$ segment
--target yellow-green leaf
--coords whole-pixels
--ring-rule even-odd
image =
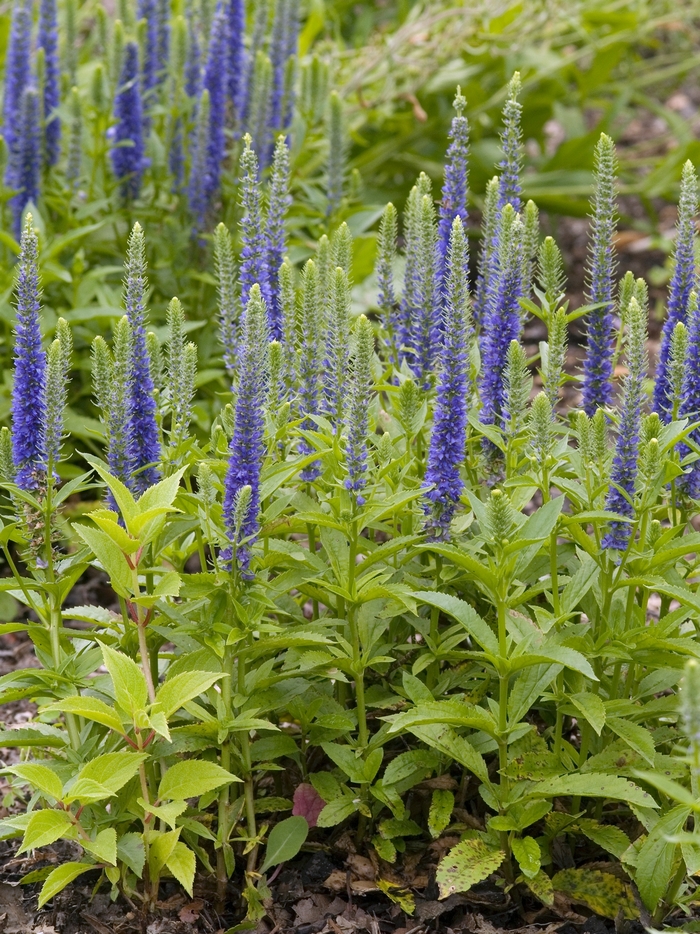
[[[439,864],[436,875],[441,899],[453,894],[467,891],[474,885],[482,881],[499,868],[505,857],[504,851],[489,846],[479,838],[471,838],[463,841],[452,848]]]
[[[596,913],[608,918],[615,919],[621,910],[626,919],[638,919],[639,913],[636,907],[631,886],[610,873],[600,870],[578,869],[568,869],[558,872],[552,879],[554,890],[567,895],[572,901],[585,905]]]

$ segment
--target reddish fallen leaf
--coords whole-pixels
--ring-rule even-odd
[[[200,912],[203,907],[203,900],[197,899],[182,907],[179,913],[179,918],[182,922],[193,923],[198,920]]]
[[[296,788],[293,799],[293,809],[292,814],[295,816],[303,816],[307,821],[310,828],[316,827],[319,814],[325,806],[325,803],[316,790],[311,784],[303,783]]]

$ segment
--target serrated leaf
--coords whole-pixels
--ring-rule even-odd
[[[145,708],[148,702],[148,692],[145,678],[139,666],[130,658],[106,645],[102,645],[102,649],[105,665],[112,679],[117,704],[124,710],[133,716],[136,712]]]
[[[156,703],[160,705],[166,718],[170,718],[179,708],[205,691],[224,676],[222,673],[217,673],[201,671],[186,671],[167,679],[159,688],[156,695]]]
[[[76,714],[85,718],[99,723],[123,735],[125,731],[121,720],[114,710],[104,702],[96,698],[75,695],[60,700],[42,708],[42,712],[62,712]]]
[[[667,894],[673,873],[678,844],[667,839],[681,830],[690,813],[690,808],[684,805],[677,805],[661,818],[652,828],[637,854],[634,878],[643,902],[649,911],[654,912],[662,898]]]
[[[530,796],[544,796],[548,798],[562,796],[575,796],[607,798],[623,801],[643,807],[657,808],[658,805],[652,797],[637,786],[623,778],[600,773],[588,773],[586,774],[572,774],[552,779],[534,786],[529,792]]]
[[[348,795],[344,795],[330,801],[323,809],[318,816],[317,823],[317,827],[331,827],[337,825],[357,811],[359,806],[359,800]]]
[[[100,529],[77,523],[72,526],[81,539],[85,542],[95,555],[110,578],[111,586],[120,597],[129,598],[133,595],[133,585],[132,572],[121,549],[113,542],[109,535]]]
[[[489,784],[488,770],[484,759],[468,740],[450,728],[433,724],[435,725],[417,726],[411,727],[410,731],[419,739],[435,749],[453,759],[471,771],[483,782]]]
[[[631,886],[615,876],[601,870],[579,869],[565,869],[555,874],[552,880],[554,890],[565,894],[573,901],[585,905],[593,911],[607,918],[615,919],[620,911],[626,919],[636,919],[638,915]]]
[[[117,850],[118,859],[131,869],[139,879],[142,877],[143,869],[145,862],[145,848],[141,835],[136,833],[127,833],[118,839]]]
[[[486,651],[495,656],[499,655],[498,639],[490,627],[476,612],[471,605],[457,597],[433,591],[418,591],[413,595],[422,602],[440,609],[458,621],[475,641]]]
[[[569,696],[569,700],[591,726],[599,736],[606,722],[606,712],[604,703],[600,696],[591,692],[582,692]]]
[[[554,904],[554,889],[552,880],[544,871],[540,870],[534,877],[530,878],[525,877],[524,881],[532,893],[545,905],[550,906]]]
[[[441,899],[453,894],[467,891],[474,885],[482,881],[499,868],[505,857],[504,851],[489,846],[481,839],[476,838],[465,840],[453,847],[438,865],[436,875]]]
[[[193,892],[193,888],[196,866],[196,857],[194,852],[181,841],[178,840],[169,856],[165,861],[165,865],[192,898]]]
[[[148,805],[144,799],[140,797],[137,800],[141,807],[148,813],[152,814],[172,829],[176,829],[176,820],[187,808],[187,803],[183,800],[174,801],[160,806]]]
[[[117,837],[115,828],[106,828],[99,833],[94,841],[79,840],[83,849],[95,856],[99,861],[112,865],[116,865],[117,859]]]
[[[395,862],[397,856],[397,852],[395,847],[391,840],[385,838],[378,834],[372,837],[372,844],[379,857],[387,862],[391,863]]]
[[[595,820],[587,818],[581,818],[576,822],[583,834],[599,846],[619,859],[629,847],[631,842],[626,833],[616,826],[604,825]]]
[[[528,879],[532,879],[539,873],[541,866],[541,853],[539,845],[534,838],[527,836],[522,838],[514,837],[511,844],[512,850],[523,874]]]
[[[86,872],[96,868],[95,864],[91,863],[75,862],[67,862],[57,867],[50,873],[41,889],[38,900],[38,908],[42,908],[46,903],[73,881],[81,875]]]
[[[308,835],[309,825],[304,816],[291,816],[273,827],[269,835],[264,860],[259,872],[264,873],[270,868],[293,858],[298,854]]]
[[[36,849],[51,844],[71,831],[73,825],[67,812],[60,810],[44,809],[32,813],[28,822],[21,845],[17,852],[18,855],[31,849]]]
[[[443,830],[449,825],[454,807],[454,796],[451,791],[444,789],[438,789],[433,792],[428,819],[428,830],[433,838],[439,837]]]
[[[365,763],[363,759],[356,754],[355,750],[348,746],[334,743],[322,743],[322,747],[327,756],[347,775],[351,782],[358,784],[362,784],[367,781],[365,771]]]
[[[137,774],[140,763],[147,759],[148,755],[144,753],[121,751],[122,752],[107,753],[97,757],[86,764],[78,774],[77,780],[91,780],[98,783],[107,788],[114,794],[118,791],[132,778]],[[76,794],[71,787],[71,795]]]
[[[43,793],[57,800],[61,800],[63,788],[61,781],[56,773],[50,767],[35,763],[25,763],[18,766],[10,767],[9,771],[24,780]]]
[[[149,850],[148,854],[149,868],[152,877],[157,878],[163,868],[173,852],[178,841],[181,831],[179,827],[178,829],[166,832],[152,831],[148,833]]]
[[[175,763],[166,773],[161,780],[158,791],[158,800],[181,800],[200,796],[232,782],[241,781],[216,763],[200,760],[187,760]]]
[[[654,766],[655,747],[653,738],[648,730],[641,726],[630,721],[615,717],[607,717],[606,724],[614,733],[622,739],[633,749],[645,758],[650,765]]]

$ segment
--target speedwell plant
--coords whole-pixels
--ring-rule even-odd
[[[1,701],[33,700],[35,719],[0,738],[22,752],[5,771],[27,808],[0,826],[25,852],[68,840],[75,859],[33,873],[42,906],[83,873],[151,910],[165,875],[192,893],[197,873],[215,875],[222,906],[234,882],[253,921],[266,912],[269,871],[299,854],[310,832],[321,842],[340,826],[375,860],[382,889],[410,911],[411,898],[395,881],[406,851],[447,833],[456,841],[436,868],[440,897],[462,892],[493,875],[508,897],[551,905],[559,892],[603,915],[655,921],[693,904],[700,852],[694,816],[699,806],[698,535],[693,526],[700,486],[700,318],[695,261],[696,173],[689,163],[683,170],[676,253],[656,382],[649,380],[646,283],[616,269],[615,145],[604,134],[596,147],[586,306],[570,309],[561,254],[552,238],[540,239],[536,206],[522,197],[519,80],[515,75],[506,104],[499,172],[488,185],[475,283],[469,277],[466,101],[458,93],[441,197],[422,174],[402,215],[403,279],[398,281],[398,211],[388,204],[378,232],[376,305],[367,317],[352,307],[353,239],[347,224],[333,224],[300,270],[287,254],[289,163],[286,139],[242,137],[240,160],[241,221],[234,238],[222,223],[212,238],[222,356],[232,382],[208,436],[189,427],[198,402],[197,348],[188,339],[187,309],[173,297],[164,332],[150,332],[144,228],[135,223],[127,246],[122,318],[93,344],[92,372],[103,454],[83,456],[84,473],[60,485],[65,389],[72,372],[70,328],[61,322],[49,347],[42,342],[37,233],[25,211],[17,276],[12,430],[0,435],[0,464],[6,497],[0,542],[11,574],[1,585],[31,612],[0,631],[26,631],[41,664],[1,678]],[[70,593],[83,574],[106,574],[115,598],[107,605],[73,606]],[[567,368],[567,333],[575,318],[586,328],[587,351],[581,375]],[[533,357],[521,344],[527,316],[540,318],[548,334]],[[199,114],[217,106],[213,86]]]

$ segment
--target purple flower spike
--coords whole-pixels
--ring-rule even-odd
[[[688,418],[691,423],[700,420],[700,310],[698,306],[698,293],[692,290],[689,297],[687,310],[688,342],[687,352],[685,360],[682,396],[679,408],[679,417]],[[684,476],[679,478],[679,486],[692,499],[700,499],[700,460],[695,460]],[[689,437],[695,444],[700,446],[700,429],[695,429]],[[690,452],[689,446],[684,444],[679,446],[681,457],[687,456]]]
[[[613,337],[613,293],[616,262],[613,243],[616,227],[615,176],[616,159],[613,139],[602,133],[595,152],[595,187],[592,203],[591,237],[589,249],[587,301],[591,304],[603,303],[602,307],[590,311],[587,316],[588,346],[584,364],[583,409],[591,417],[598,408],[604,408],[611,405],[613,400],[612,373]]]
[[[267,391],[269,334],[267,330],[267,312],[258,285],[252,288],[246,308],[244,345],[240,360],[239,381],[237,389],[233,436],[231,440],[229,466],[225,481],[223,509],[224,520],[231,545],[221,552],[223,561],[231,561],[234,551],[241,578],[252,579],[249,569],[252,540],[259,528],[260,488],[260,477],[265,449],[264,442],[264,409]],[[250,497],[243,516],[237,515],[241,492],[246,487],[250,487]]]
[[[31,50],[32,0],[20,0],[13,7],[9,39],[7,47],[3,109],[3,132],[9,155],[6,173],[7,186],[13,188],[18,187],[16,181],[19,142],[21,131],[21,114],[24,91],[30,85],[31,77],[30,54]]]
[[[267,244],[264,231],[257,155],[251,147],[251,138],[247,134],[244,139],[245,146],[240,159],[242,217],[240,223],[242,244],[239,277],[242,300],[245,306],[248,300],[251,288],[257,283],[260,287],[262,298],[268,308],[271,307]]]
[[[451,141],[447,151],[441,202],[439,210],[438,233],[438,277],[444,288],[446,284],[448,254],[453,221],[458,216],[462,219],[462,223],[466,225],[467,217],[469,131],[468,119],[463,115],[466,102],[458,87],[453,106],[457,114],[452,120],[450,136]]]
[[[654,408],[664,421],[669,421],[673,405],[670,399],[669,367],[670,361],[671,339],[675,326],[679,321],[685,323],[687,319],[689,296],[695,285],[696,272],[695,265],[695,250],[696,236],[694,219],[698,211],[698,183],[696,173],[689,159],[683,167],[673,274],[669,284],[668,305],[667,316],[663,326],[660,352],[654,389]]]
[[[43,487],[46,477],[45,430],[46,404],[46,355],[43,349],[40,327],[40,288],[38,270],[38,241],[32,226],[32,217],[27,213],[22,234],[16,286],[17,304],[17,320],[14,359],[14,378],[12,394],[12,432],[13,462],[16,469],[15,481],[22,490],[35,491]]]
[[[634,517],[633,500],[638,469],[641,421],[644,396],[644,381],[647,374],[646,331],[646,309],[641,308],[636,298],[631,299],[628,310],[629,331],[627,346],[627,358],[628,374],[625,380],[624,393],[615,453],[611,473],[611,484],[605,508],[628,518]],[[628,546],[632,523],[612,521],[608,532],[601,543],[604,548],[623,550]]]
[[[10,199],[15,237],[19,238],[22,227],[22,215],[27,204],[38,202],[41,169],[40,108],[38,92],[28,86],[24,91],[22,103],[20,132],[17,142],[17,161],[15,173],[15,185],[20,191]]]
[[[519,339],[522,325],[520,314],[519,300],[522,294],[523,234],[522,223],[511,204],[507,204],[501,215],[497,239],[498,247],[493,259],[493,271],[488,290],[481,339],[482,368],[481,375],[482,408],[480,418],[483,424],[499,424],[504,412],[505,388],[504,377],[508,352],[511,341]]]
[[[130,404],[128,434],[128,452],[134,490],[142,492],[159,480],[158,464],[161,456],[159,432],[156,417],[156,404],[154,396],[154,386],[146,337],[146,316],[145,299],[147,290],[145,244],[142,228],[136,223],[130,235],[125,270],[125,290],[124,299],[127,316],[131,327],[131,354],[129,372]]]
[[[430,540],[445,541],[449,540],[450,525],[463,489],[460,467],[465,455],[467,418],[470,315],[470,307],[467,273],[467,242],[461,218],[457,217],[453,220],[448,259],[447,289],[443,314],[443,342],[440,355],[437,394],[425,479],[426,490],[425,494],[426,531]]]
[[[125,47],[124,58],[119,84],[115,97],[114,111],[117,122],[114,131],[114,147],[111,151],[111,159],[115,175],[119,181],[122,197],[126,200],[133,200],[137,198],[140,191],[142,175],[145,165],[143,135],[141,94],[138,82],[139,71],[138,60],[138,45],[134,42],[128,42]]]
[[[275,147],[269,191],[269,199],[266,224],[267,256],[266,261],[269,284],[270,303],[268,311],[271,339],[281,341],[283,337],[283,314],[280,301],[279,272],[287,250],[286,215],[292,200],[289,193],[289,151],[284,137],[280,136]]]
[[[499,194],[498,207],[501,211],[506,204],[510,204],[519,213],[522,205],[521,198],[522,189],[520,179],[520,175],[522,167],[522,139],[521,120],[522,106],[517,99],[521,87],[520,74],[515,72],[509,84],[509,91],[503,112],[503,123],[504,127],[501,136],[501,141],[503,157],[499,164],[501,171],[499,182]]]
[[[45,73],[43,95],[45,130],[45,150],[47,164],[51,166],[57,163],[60,153],[61,126],[57,111],[60,101],[60,70],[58,54],[58,34],[56,0],[41,0],[37,41],[37,46],[44,49]]]

